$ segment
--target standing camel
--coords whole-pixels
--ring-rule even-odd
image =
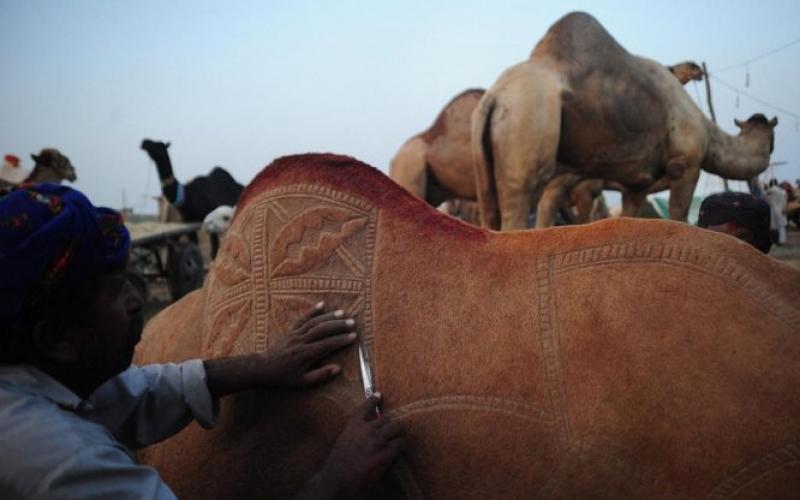
[[[413,194],[435,207],[443,202],[453,199],[476,200],[476,196],[470,137],[470,118],[485,90],[481,89],[469,89],[454,97],[437,116],[432,126],[406,141],[390,162],[390,177]]]
[[[479,225],[478,210],[469,202],[477,200],[470,133],[470,117],[486,90],[475,88],[466,90],[454,97],[440,112],[431,126],[426,130],[408,139],[398,151],[390,163],[390,177],[413,194],[434,206],[439,206],[442,202],[450,201],[451,214],[455,211],[462,219]],[[667,67],[683,85],[690,80],[701,80],[703,76],[702,70],[695,62],[687,61]],[[553,206],[560,204],[564,185],[573,186],[581,180],[577,177],[550,189]]]
[[[558,173],[573,172],[587,178],[602,178],[618,181],[636,197],[644,198],[648,189],[662,177],[668,177],[670,185],[670,219],[685,221],[701,168],[726,178],[751,179],[767,168],[774,138],[773,129],[778,121],[757,113],[745,122],[736,121],[742,132],[737,136],[729,135],[707,119],[684,91],[674,75],[654,61],[629,54],[593,17],[584,13],[571,13],[555,23],[534,49],[530,59],[505,71],[483,96],[472,117],[472,142],[476,172],[476,183],[482,223],[486,227],[506,230],[524,228],[531,204],[537,202],[546,183]]]
[[[199,176],[185,184],[178,182],[174,176],[170,158],[167,150],[171,143],[158,142],[146,139],[142,142],[141,147],[155,163],[161,183],[162,193],[168,202],[177,209],[185,222],[202,222],[209,213],[220,205],[235,205],[243,188],[226,170],[218,166],[213,169],[207,176]]]

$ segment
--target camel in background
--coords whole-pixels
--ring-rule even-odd
[[[505,71],[483,96],[472,117],[472,141],[477,191],[483,226],[505,230],[525,228],[532,203],[538,202],[546,183],[560,173],[572,172],[587,178],[602,178],[619,182],[629,191],[642,197],[662,177],[668,177],[670,185],[670,218],[685,221],[701,168],[729,179],[751,179],[767,168],[772,149],[777,118],[770,120],[758,113],[745,122],[735,121],[742,131],[737,137],[727,134],[705,117],[685,92],[673,74],[654,61],[629,54],[593,17],[584,13],[570,13],[554,24],[534,49],[530,59]]]
[[[704,73],[701,67],[692,61],[686,61],[672,66],[668,66],[667,68],[678,80],[683,86],[690,81],[703,81]]]
[[[74,183],[77,179],[75,168],[71,163],[68,157],[62,154],[58,149],[52,148],[43,148],[38,155],[34,154],[30,155],[35,164],[31,172],[22,183],[51,183],[60,184],[65,180]]]
[[[30,155],[34,162],[34,166],[28,175],[18,182],[17,181],[18,177],[5,180],[0,178],[0,189],[7,190],[19,184],[32,183],[49,183],[60,184],[65,180],[71,182],[75,182],[77,178],[75,167],[71,163],[68,157],[62,154],[58,149],[52,148],[43,148],[38,155],[34,153]],[[7,163],[9,156],[17,160],[11,162],[12,166],[16,163],[15,169],[19,169],[19,159],[10,154],[6,158]]]
[[[302,155],[278,159],[260,173],[243,194],[235,216],[202,289],[188,295],[150,320],[137,349],[137,364],[270,351],[301,314],[320,300],[353,316],[371,364],[376,387],[385,395],[384,412],[403,425],[407,452],[376,488],[360,497],[380,499],[619,498],[794,498],[800,489],[800,273],[732,237],[675,222],[616,219],[556,230],[496,232],[455,221],[413,196],[377,170],[351,158],[331,155]],[[329,384],[305,392],[252,391],[222,400],[216,428],[206,431],[195,423],[168,440],[140,451],[139,460],[155,468],[180,499],[289,498],[318,470],[347,419],[364,399],[354,345],[333,356],[343,372]]]
[[[170,158],[167,149],[171,144],[144,139],[141,143],[141,147],[155,163],[161,184],[162,194],[170,204],[176,208],[185,222],[202,222],[207,215],[216,208],[222,205],[232,206],[236,204],[243,188],[226,170],[216,165],[207,176],[199,176],[184,184],[178,181],[174,176]]]
[[[408,139],[393,157],[390,164],[390,177],[413,194],[435,207],[447,201],[447,212],[475,225],[480,224],[477,206],[473,207],[471,201],[477,200],[470,133],[470,118],[485,90],[476,88],[466,90],[454,97],[441,111],[428,129]],[[690,80],[703,80],[703,71],[695,62],[687,61],[667,67],[683,85]],[[554,206],[563,204],[563,185],[555,186],[542,197]],[[571,187],[581,181],[578,177],[565,183]],[[552,215],[548,213],[547,218],[551,219]]]

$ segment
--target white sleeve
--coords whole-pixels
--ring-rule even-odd
[[[179,364],[148,365],[141,367],[132,366],[97,389],[91,399],[91,404],[81,415],[104,426],[121,442],[133,449],[158,442],[178,432],[194,419],[206,429],[214,426],[217,407],[208,390],[204,366],[201,360],[192,360]]]

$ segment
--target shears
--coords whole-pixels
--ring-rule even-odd
[[[372,375],[366,348],[361,340],[358,344],[358,353],[359,363],[362,381],[365,396],[368,400],[374,393],[374,389]],[[381,417],[381,410],[376,406],[375,411],[377,417]]]

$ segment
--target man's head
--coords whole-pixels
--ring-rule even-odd
[[[768,204],[763,200],[747,193],[731,192],[712,194],[704,199],[701,205],[698,222],[698,226],[731,235],[749,243],[763,252],[768,253],[772,244],[770,236],[770,209]]]
[[[109,209],[94,207],[83,194],[65,186],[41,184],[25,186],[0,198],[0,338],[0,363],[27,363],[85,372],[83,379],[101,382],[130,365],[134,346],[141,333],[141,299],[127,278],[127,260],[130,238],[119,214]]]

